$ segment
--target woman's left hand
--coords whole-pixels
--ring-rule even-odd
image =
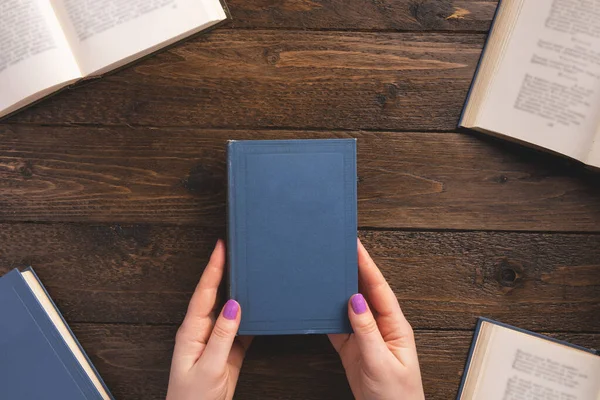
[[[240,323],[241,313],[239,304],[234,300],[228,300],[215,323],[213,310],[217,297],[217,291],[223,275],[225,263],[225,247],[223,242],[219,239],[190,302],[185,318],[177,333],[166,400],[225,400],[232,399],[246,350],[252,338],[235,338]]]

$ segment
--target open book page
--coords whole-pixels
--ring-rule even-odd
[[[55,0],[53,3],[55,11],[67,36],[73,52],[84,75],[96,75],[125,64],[193,33],[194,33],[227,18],[218,0]]]
[[[0,116],[5,115],[43,96],[48,93],[81,77],[80,72],[68,46],[67,42],[50,5],[47,0],[1,0],[0,8]]]
[[[582,350],[569,347],[507,328],[494,326],[488,345],[485,363],[481,370],[474,394],[470,398],[476,400],[595,400],[600,397],[600,357]]]
[[[523,5],[504,57],[490,87],[490,93],[479,121],[478,126],[487,130],[500,133],[550,149],[580,160],[586,159],[596,130],[600,107],[600,0],[581,1],[575,0],[526,0]]]

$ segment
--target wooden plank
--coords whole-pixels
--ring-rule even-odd
[[[227,2],[233,17],[230,27],[241,28],[307,29],[348,30],[399,30],[418,31],[422,30],[435,31],[440,30],[486,32],[489,28],[497,3],[496,1],[466,0],[386,0],[382,1],[354,0],[231,0]]]
[[[340,361],[325,336],[256,337],[245,360],[235,399],[286,399],[290,400],[351,399],[351,395]],[[111,325],[91,324],[72,324],[73,330],[116,398],[152,400],[165,398],[173,343],[176,327],[170,326]],[[427,399],[446,399],[455,398],[472,337],[472,331],[416,331],[416,337],[424,385]],[[600,334],[554,333],[554,337],[587,347],[600,348]]]
[[[483,315],[533,330],[600,331],[600,263],[600,235],[584,234],[547,234],[480,232],[396,232],[362,231],[360,236],[394,289],[410,322],[418,329],[471,329],[477,317]],[[224,232],[203,227],[147,226],[100,226],[49,224],[1,224],[0,229],[0,274],[15,266],[32,265],[67,318],[71,322],[144,323],[180,323],[191,295],[217,237]]]
[[[450,130],[455,128],[484,42],[484,35],[427,33],[423,34],[399,33],[308,32],[256,30],[220,30],[192,40],[100,80],[83,84],[74,90],[67,90],[11,118],[6,121],[48,124],[83,123],[87,124],[122,125],[221,127],[269,127],[388,130]]]
[[[227,139],[264,139],[358,137],[359,223],[362,227],[391,228],[512,230],[545,231],[600,231],[600,175],[589,174],[574,168],[564,168],[562,160],[516,146],[464,134],[442,133],[402,133],[258,131],[128,128],[77,128],[4,125],[0,127],[0,221],[54,221],[126,223],[163,223],[190,224],[222,228],[225,221],[225,152]]]

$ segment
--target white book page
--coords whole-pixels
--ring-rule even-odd
[[[598,128],[588,156],[585,163],[595,167],[600,168],[600,123]]]
[[[0,5],[0,116],[5,115],[57,88],[66,85],[82,76],[71,53],[64,35],[48,1],[44,0],[1,0]]]
[[[478,126],[553,150],[580,160],[586,159],[595,132],[600,111],[600,0],[526,0],[524,4],[505,54],[494,80]]]
[[[53,5],[83,74],[87,75],[96,74],[133,60],[186,36],[225,19],[226,16],[218,0],[54,0]]]
[[[471,399],[476,400],[597,400],[600,395],[600,357],[580,350],[568,347],[507,328],[495,327],[488,348],[487,362],[478,382],[476,390]]]

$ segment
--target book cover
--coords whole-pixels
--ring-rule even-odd
[[[47,398],[70,400],[80,399],[93,400],[101,400],[106,399],[100,393],[63,338],[19,271],[15,269],[0,278],[0,350],[3,354],[0,358],[0,386],[2,390],[2,398],[28,400]],[[105,392],[109,393],[105,385],[98,376]]]
[[[239,335],[334,333],[352,332],[347,315],[347,301],[358,290],[357,247],[356,140],[352,139],[320,140],[230,141],[228,147],[228,231],[229,295],[240,303],[243,310]]]

